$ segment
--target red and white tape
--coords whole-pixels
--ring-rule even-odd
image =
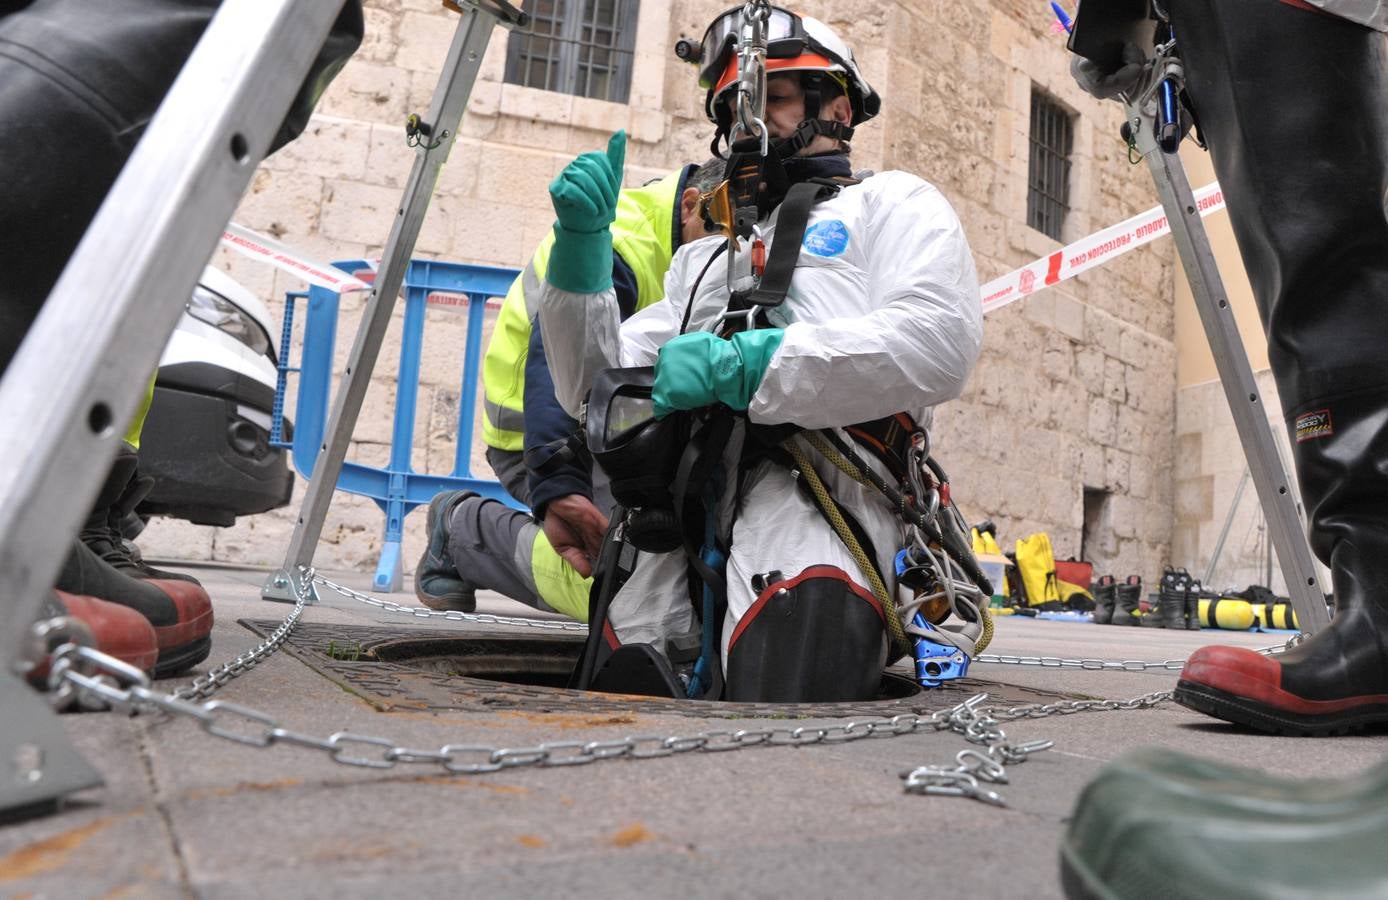
[[[987,283],[981,287],[983,313],[987,314],[1104,263],[1168,234],[1170,226],[1162,206],[1158,206],[1072,243],[1046,256]],[[276,266],[311,283],[340,293],[370,289],[370,277],[364,280],[313,259],[281,242],[234,223],[229,223],[221,242],[248,256]],[[1202,218],[1224,208],[1224,196],[1217,182],[1193,192]],[[465,296],[434,292],[427,297],[431,307],[462,308],[467,306]],[[493,308],[501,304],[491,298],[486,305]]]
[[[370,290],[369,284],[330,265],[309,258],[301,252],[272,238],[235,223],[229,223],[222,237],[222,243],[247,256],[275,266],[307,281],[311,284],[329,289],[338,293]]]
[[[253,259],[275,266],[312,284],[339,293],[370,290],[380,261],[368,260],[366,269],[349,274],[329,264],[315,260],[294,248],[239,224],[229,223],[222,237],[222,243]],[[471,300],[467,295],[433,291],[426,296],[426,303],[433,308],[464,310],[470,308]],[[500,308],[502,301],[498,298],[488,298],[485,306],[490,309]]]
[[[1169,233],[1170,225],[1162,207],[1158,206],[1086,237],[986,284],[981,288],[983,313],[987,314],[1025,297],[1066,280],[1093,267],[1100,265]],[[1217,182],[1193,192],[1202,218],[1224,208],[1224,196]]]

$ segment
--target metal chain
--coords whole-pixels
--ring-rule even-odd
[[[311,580],[347,597],[386,611],[406,614],[419,618],[440,618],[452,621],[464,621],[482,624],[527,627],[545,630],[578,631],[587,632],[587,625],[582,623],[535,619],[488,614],[469,613],[456,610],[441,611],[420,607],[407,607],[389,600],[382,600],[332,582],[320,575],[313,574]]]
[[[1148,709],[1172,700],[1172,691],[1153,692],[1127,701],[1087,700],[997,708],[983,706],[989,695],[979,694],[954,707],[924,715],[903,714],[884,719],[853,720],[842,725],[708,731],[685,735],[634,735],[615,740],[561,741],[511,748],[471,744],[446,744],[434,750],[408,748],[384,737],[339,730],[325,738],[284,729],[272,715],[244,706],[215,700],[195,703],[270,656],[281,646],[302,615],[307,595],[298,593],[294,609],[264,643],[170,695],[152,690],[149,677],[141,670],[87,646],[67,642],[52,653],[48,685],[56,703],[105,704],[120,711],[155,710],[195,720],[209,735],[258,748],[286,744],[322,750],[335,762],[350,766],[385,769],[401,763],[435,765],[454,774],[483,774],[512,768],[575,766],[615,758],[651,759],[695,751],[722,752],[756,746],[793,746],[850,742],[868,738],[951,731],[987,750],[964,749],[955,755],[955,766],[922,766],[903,774],[906,792],[965,797],[1004,807],[1007,801],[982,783],[1007,784],[1006,768],[1054,745],[1047,739],[1012,745],[1000,723],[1084,712]],[[486,623],[575,630],[582,625],[498,616],[444,613],[442,617]],[[379,601],[338,585],[305,568],[302,583],[320,583],[340,593],[386,610],[439,615],[430,609],[417,611],[386,601]],[[1069,660],[1045,657],[997,657],[997,661],[1062,667],[1112,668],[1101,660]],[[1279,647],[1265,648],[1259,652],[1278,653],[1301,641],[1300,634]],[[1169,662],[1141,666],[1171,668]],[[1132,669],[1131,661],[1117,666]]]
[[[306,595],[300,593],[292,610],[272,634],[258,646],[211,670],[171,695],[175,699],[183,701],[206,699],[227,683],[254,667],[278,650],[300,620],[306,604]],[[305,582],[316,577],[311,568],[304,569]]]
[[[1072,668],[1092,670],[1146,671],[1150,670],[1171,671],[1180,671],[1186,663],[1186,658],[1160,661],[1124,660],[1110,660],[1090,658],[1070,658],[985,654],[981,654],[974,658],[974,663],[986,663],[1055,668]],[[1302,641],[1305,636],[1299,633],[1291,637],[1283,644],[1257,648],[1255,652],[1265,655],[1276,655],[1287,651]]]
[[[1050,704],[1034,704],[1001,709],[982,706],[987,694],[976,695],[950,711],[949,727],[968,741],[986,747],[984,751],[967,748],[956,753],[954,765],[927,765],[902,773],[905,791],[914,793],[966,797],[1000,807],[1008,806],[1003,796],[979,783],[1008,784],[1006,766],[1025,762],[1031,755],[1051,748],[1055,742],[1048,740],[1036,740],[1015,745],[1009,742],[1001,726],[1002,721],[1045,718],[1054,715],[1068,715],[1081,712],[1149,709],[1172,699],[1172,692],[1163,690],[1125,701],[1067,701]]]
[[[981,706],[988,696],[982,693],[955,707],[925,715],[902,714],[886,719],[854,720],[841,725],[709,731],[685,735],[640,735],[611,740],[545,742],[526,747],[505,748],[474,744],[446,744],[434,750],[405,748],[389,738],[339,730],[325,738],[283,729],[273,716],[255,709],[218,700],[196,703],[151,690],[149,678],[142,671],[96,650],[67,643],[54,652],[48,687],[55,692],[102,702],[118,710],[156,710],[192,719],[209,735],[258,748],[287,744],[321,750],[339,764],[371,768],[392,768],[401,763],[435,765],[455,774],[483,774],[512,768],[574,766],[615,758],[651,759],[694,751],[719,752],[753,747],[845,743],[868,738],[951,731],[962,734],[966,740],[987,745],[989,764],[971,757],[956,757],[976,783],[979,771],[996,772],[995,767],[1022,761],[1027,755],[1050,746],[1048,741],[1011,745],[996,724],[1000,719],[1031,718],[1090,710],[1147,708],[1161,701],[1156,694],[1128,702],[1094,701],[995,710]],[[966,791],[968,779],[950,775],[951,784],[935,783],[936,788],[954,787],[966,789],[930,790],[923,780],[934,770],[928,770],[907,784],[907,790],[968,796],[983,794],[983,790]]]

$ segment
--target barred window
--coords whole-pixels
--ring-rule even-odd
[[[1061,239],[1065,217],[1069,209],[1069,179],[1074,128],[1072,117],[1063,107],[1033,87],[1031,101],[1029,168],[1027,209],[1028,225],[1056,240]]]
[[[510,33],[504,79],[508,83],[620,103],[628,102],[639,0],[536,0],[527,6],[532,21],[528,29]]]

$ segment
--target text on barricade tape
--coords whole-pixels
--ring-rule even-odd
[[[1170,224],[1162,207],[1158,206],[1076,241],[1042,258],[987,283],[981,288],[983,313],[987,314],[1045,288],[1052,286],[1170,233]],[[1204,217],[1224,208],[1224,196],[1217,182],[1195,191],[1195,199],[1200,215]]]

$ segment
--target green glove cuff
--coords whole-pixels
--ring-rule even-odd
[[[740,411],[746,410],[762,380],[772,357],[782,342],[784,335],[783,329],[757,329],[734,334],[729,343],[733,352],[713,367],[714,386],[718,400],[730,408]]]
[[[556,288],[576,294],[597,294],[612,286],[613,253],[611,231],[605,228],[596,232],[578,232],[567,230],[557,223],[554,227],[555,240],[546,268],[546,280]]]
[[[784,336],[782,329],[759,329],[737,334],[730,340],[723,340],[710,333],[698,332],[678,336],[662,346],[656,367],[656,377],[652,396],[655,415],[659,418],[677,410],[697,409],[718,402],[737,411],[746,410]]]

